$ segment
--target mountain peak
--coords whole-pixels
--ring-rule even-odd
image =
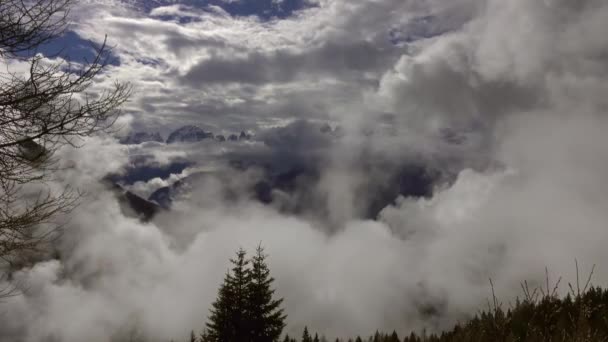
[[[170,134],[167,140],[168,144],[179,142],[195,142],[210,138],[214,138],[214,134],[210,132],[206,132],[198,126],[190,125],[186,125],[176,130]]]
[[[241,132],[238,138],[240,140],[249,140],[253,137],[249,134],[245,133],[245,131],[241,131]]]

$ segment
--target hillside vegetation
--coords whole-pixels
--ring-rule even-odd
[[[388,333],[372,332],[370,336],[336,338],[334,342],[486,342],[538,342],[542,341],[585,342],[608,341],[608,290],[591,285],[593,268],[585,283],[580,282],[577,264],[577,282],[573,285],[568,283],[569,293],[565,296],[558,296],[559,281],[551,288],[548,277],[545,286],[531,289],[527,282],[522,283],[522,296],[507,308],[494,295],[494,286],[490,280],[493,295],[486,308],[480,312],[467,322],[458,324],[450,330],[438,334],[414,333],[400,338],[396,332]],[[218,300],[214,303],[208,322],[200,335],[191,334],[190,342],[271,342],[275,341],[292,342],[320,342],[329,340],[305,328],[301,337],[280,336],[283,329],[286,316],[280,308],[283,299],[273,300],[274,290],[270,289],[273,279],[266,265],[263,250],[260,246],[251,260],[245,259],[245,252],[240,250],[232,261],[234,268],[227,274],[226,279],[219,292]],[[252,270],[247,266],[253,265]]]

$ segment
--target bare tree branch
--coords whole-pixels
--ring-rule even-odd
[[[0,261],[9,266],[22,264],[26,255],[38,251],[52,236],[54,231],[61,226],[53,220],[59,215],[67,213],[75,207],[80,197],[79,193],[68,188],[59,193],[44,189],[33,195],[23,190],[32,184],[44,185],[56,169],[54,154],[59,148],[68,145],[77,147],[80,138],[110,129],[120,114],[119,108],[130,96],[131,88],[129,84],[115,83],[109,88],[94,92],[91,87],[109,64],[110,50],[104,40],[92,61],[81,64],[63,61],[55,62],[35,54],[31,57],[20,57],[21,52],[35,52],[36,48],[63,33],[66,29],[68,13],[73,0],[0,0],[0,59],[4,59],[10,67],[11,58],[30,63],[28,73],[12,71],[0,72]]]
[[[2,49],[0,53],[4,55],[14,55],[20,52],[31,50],[45,43],[62,34],[65,30],[70,6],[74,0],[2,0],[0,3],[0,46]]]

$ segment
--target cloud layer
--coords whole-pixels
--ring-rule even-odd
[[[218,133],[251,130],[257,134],[252,142],[231,145],[207,142],[189,145],[124,147],[111,138],[92,138],[85,149],[62,151],[73,170],[59,177],[57,186],[68,182],[88,190],[90,195],[73,215],[70,227],[56,247],[60,258],[41,262],[14,275],[15,284],[27,284],[24,295],[6,300],[0,341],[123,341],[136,334],[155,342],[184,337],[192,330],[202,327],[230,256],[239,245],[252,250],[261,240],[267,249],[279,296],[284,296],[290,334],[299,334],[304,325],[329,336],[367,334],[379,329],[407,332],[412,329],[442,329],[476,311],[489,295],[489,278],[493,278],[498,295],[512,300],[523,280],[542,281],[547,266],[554,280],[559,275],[573,281],[575,257],[586,267],[598,263],[595,284],[605,285],[608,278],[606,259],[608,189],[604,180],[608,167],[606,148],[608,72],[608,5],[603,1],[458,0],[372,1],[322,0],[283,19],[234,16],[220,8],[173,5],[144,12],[120,3],[83,2],[75,13],[75,31],[83,37],[98,40],[107,32],[121,64],[112,66],[99,86],[116,78],[133,81],[137,92],[129,106],[128,129],[159,131],[165,136],[176,127],[193,123]],[[162,163],[176,156],[195,161],[197,167],[230,176],[231,182],[212,176],[198,182],[186,198],[148,224],[124,216],[114,195],[98,181],[108,173],[117,172],[137,153],[149,154]],[[307,202],[301,192],[286,194],[285,202],[318,204],[297,215],[244,198],[225,201],[226,189],[245,189],[258,175],[254,172],[241,172],[227,166],[236,158],[284,165],[299,163],[314,166],[319,178],[306,190],[316,200]],[[433,178],[433,192],[425,197],[400,197],[369,219],[363,205],[382,185],[393,186],[392,171],[413,163],[448,176]],[[322,122],[341,129],[335,138],[319,132]],[[134,185],[147,194],[167,178]]]

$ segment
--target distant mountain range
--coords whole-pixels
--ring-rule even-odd
[[[196,142],[201,141],[207,139],[214,139],[214,134],[210,132],[206,132],[200,128],[192,125],[187,125],[189,126],[184,126],[171,133],[167,139],[166,143],[168,144],[180,142]]]
[[[245,197],[246,198],[253,199],[265,204],[269,204],[274,202],[274,192],[279,191],[286,193],[292,194],[299,190],[297,185],[311,185],[304,188],[310,188],[318,181],[319,176],[316,170],[302,167],[295,167],[276,174],[273,170],[265,169],[264,174],[261,179],[245,188],[236,187],[232,187],[226,175],[222,174],[206,172],[200,172],[194,173],[174,183],[170,186],[164,187],[157,190],[148,197],[147,201],[157,204],[164,209],[170,209],[174,201],[182,200],[190,195],[197,183],[203,182],[207,179],[219,179],[225,186],[224,191],[219,199],[230,201]]]
[[[129,135],[121,139],[119,143],[128,145],[135,144],[140,144],[146,142],[164,142],[164,140],[158,132],[154,133],[141,132],[137,132]]]
[[[168,144],[179,143],[191,143],[206,140],[214,140],[219,142],[232,141],[230,142],[252,140],[252,135],[242,131],[238,134],[231,134],[227,137],[221,134],[215,135],[211,132],[207,132],[197,126],[191,125],[187,125],[182,127],[181,127],[169,134],[168,138],[165,141],[158,132],[133,132],[119,140],[121,144],[130,145],[135,145],[147,142],[164,142]]]
[[[267,146],[265,153],[248,155],[232,154],[226,156],[229,167],[225,172],[209,171],[196,171],[197,162],[186,158],[177,158],[162,164],[154,159],[153,154],[132,156],[129,163],[120,174],[108,175],[107,179],[122,186],[125,191],[137,182],[148,182],[155,178],[160,178],[170,185],[135,194],[124,192],[121,197],[140,217],[147,219],[160,210],[170,210],[174,203],[189,199],[198,185],[209,181],[223,184],[221,192],[213,194],[214,199],[228,202],[248,199],[275,206],[281,211],[304,215],[308,210],[317,212],[325,210],[328,199],[319,194],[318,189],[326,162],[324,153],[315,153],[330,147],[334,140],[343,138],[345,132],[338,126],[333,128],[328,124],[314,124],[299,122],[280,129],[269,130],[254,138]],[[368,175],[383,175],[379,177],[370,177],[355,190],[355,205],[364,218],[375,218],[388,204],[394,204],[398,196],[418,198],[430,196],[436,184],[449,183],[455,179],[455,173],[419,160],[402,161],[373,158],[361,158],[352,165]],[[215,135],[196,126],[186,125],[172,132],[164,143],[173,144],[207,141],[222,143],[245,141],[254,137],[246,133],[223,135]],[[162,137],[157,133],[134,132],[120,141],[125,144],[137,144],[151,141],[163,143]],[[238,173],[253,170],[259,177],[249,183],[233,182]]]
[[[255,182],[245,187],[230,183],[229,173],[197,172],[183,178],[168,186],[157,189],[146,198],[127,190],[118,184],[112,176],[105,178],[113,183],[116,194],[126,215],[137,217],[144,221],[149,221],[158,213],[171,209],[174,202],[188,199],[199,184],[209,180],[220,181],[224,186],[222,192],[214,194],[218,200],[231,202],[247,198],[267,205],[272,204],[281,211],[296,214],[304,214],[308,211],[323,209],[325,198],[318,197],[315,190],[319,187],[320,170],[314,167],[296,166],[280,171],[258,165],[263,171],[262,177]],[[399,196],[419,198],[431,196],[434,186],[439,181],[453,182],[453,177],[438,170],[418,165],[405,165],[393,171],[384,184],[370,183],[358,190],[363,218],[375,218],[388,204],[394,204]],[[125,180],[130,178],[128,174],[122,176]],[[130,172],[140,173],[137,168]],[[238,168],[232,170],[239,172]]]

